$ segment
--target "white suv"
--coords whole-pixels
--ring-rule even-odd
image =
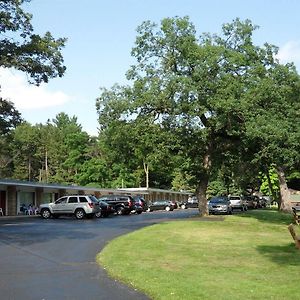
[[[39,209],[40,215],[41,213],[42,218],[47,219],[51,217],[57,218],[61,215],[74,215],[78,219],[82,219],[86,216],[92,218],[95,214],[99,215],[98,214],[101,210],[99,203],[96,197],[92,196],[84,195],[71,195],[67,196],[64,196],[58,199],[53,203],[44,204],[40,205]]]
[[[236,208],[243,210],[241,211],[246,211],[247,209],[247,204],[244,198],[240,196],[229,196],[229,201],[230,199],[231,206],[233,209]]]

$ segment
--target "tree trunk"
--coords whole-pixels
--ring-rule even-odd
[[[147,163],[146,165],[145,161],[143,164],[146,177],[146,188],[149,188],[149,167]]]
[[[206,173],[206,176],[202,176],[202,177],[198,186],[196,190],[196,194],[198,201],[199,205],[198,206],[200,216],[206,216],[209,214],[208,210],[206,194],[209,180],[209,177]]]
[[[45,177],[47,183],[48,181],[48,153],[46,148],[45,155],[45,173],[46,179]]]
[[[283,168],[278,166],[277,166],[276,170],[278,175],[279,180],[280,192],[280,199],[278,207],[279,207],[279,210],[288,212],[291,210],[290,197],[290,193],[288,189],[285,177],[285,173]]]
[[[206,193],[207,193],[207,189],[209,181],[209,177],[211,165],[211,160],[210,147],[208,147],[207,152],[204,157],[203,160],[203,172],[200,181],[196,190],[196,193],[199,205],[198,207],[200,216],[206,216],[209,214],[208,209]]]

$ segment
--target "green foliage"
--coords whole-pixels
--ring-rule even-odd
[[[66,38],[54,39],[50,32],[46,32],[44,36],[34,34],[34,30],[31,23],[32,15],[28,14],[22,8],[23,3],[31,0],[7,0],[0,3],[0,32],[1,36],[0,43],[0,67],[15,68],[28,74],[32,78],[32,83],[39,84],[42,82],[48,82],[49,78],[62,77],[66,69],[63,63],[63,58],[60,50],[65,46]]]
[[[12,176],[12,149],[13,145],[12,140],[12,133],[16,126],[22,123],[21,115],[15,108],[13,103],[0,97],[0,177],[5,178]]]
[[[17,127],[14,132],[13,156],[14,170],[13,178],[32,181],[34,179],[38,178],[39,172],[39,162],[35,154],[37,151],[39,141],[38,136],[37,128],[33,126],[25,122]]]
[[[274,200],[280,199],[279,198],[279,182],[277,173],[273,165],[268,171],[268,173],[267,175],[263,174],[260,188],[260,192],[265,195],[272,196]]]
[[[213,172],[222,173],[220,178],[227,192],[238,192],[240,187],[244,190],[255,190],[259,189],[258,173],[274,163],[286,166],[293,165],[299,160],[299,144],[296,140],[299,135],[299,77],[292,65],[281,65],[276,61],[277,47],[268,44],[258,47],[253,44],[252,36],[257,27],[249,20],[242,21],[238,19],[224,25],[221,35],[204,34],[197,40],[194,25],[190,22],[188,17],[164,18],[160,25],[147,21],[138,27],[136,42],[132,52],[136,62],[127,73],[127,78],[133,82],[131,87],[114,86],[111,91],[104,89],[97,101],[99,121],[103,134],[109,133],[107,137],[118,135],[122,127],[131,134],[123,136],[129,144],[135,144],[135,150],[130,152],[130,159],[143,161],[150,165],[152,173],[158,167],[164,167],[168,161],[173,178],[169,180],[177,186],[184,185],[178,174],[188,174],[188,184],[198,191],[202,202],[206,203],[206,191],[208,183],[213,180]],[[117,142],[113,151],[123,152],[122,143]],[[215,187],[216,192],[224,192],[223,188]],[[175,165],[179,160],[181,165]]]
[[[0,135],[4,135],[7,134],[19,124],[22,122],[21,114],[17,111],[12,102],[4,99],[3,100],[0,96]]]

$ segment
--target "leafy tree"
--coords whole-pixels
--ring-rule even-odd
[[[3,135],[7,134],[19,124],[22,122],[21,114],[17,111],[12,102],[4,99],[0,97],[0,134]]]
[[[37,128],[33,126],[26,122],[24,122],[15,129],[14,134],[14,148],[13,152],[14,156],[14,172],[13,177],[17,179],[26,180],[32,181],[38,178],[39,162],[35,156],[39,142]]]
[[[131,112],[127,99],[129,90],[119,86],[114,86],[110,92],[104,88],[101,95],[97,100],[96,106],[99,115],[100,131],[99,137],[105,152],[105,156],[113,171],[113,179],[112,186],[128,186],[126,187],[140,186],[166,188],[170,188],[171,186],[173,167],[170,159],[170,147],[169,136],[163,132],[158,124],[155,124],[154,120],[149,117],[145,118],[141,116],[136,119],[126,118]]]
[[[0,177],[4,178],[12,176],[12,168],[13,170],[12,163],[13,159],[12,150],[12,132],[18,124],[21,124],[22,120],[21,115],[15,108],[12,102],[5,100],[0,97]]]
[[[257,27],[248,20],[243,22],[238,19],[223,26],[222,36],[204,34],[197,40],[195,29],[187,17],[162,19],[161,26],[147,21],[138,28],[138,35],[132,53],[137,62],[127,73],[128,78],[134,82],[132,88],[125,87],[112,97],[110,93],[105,94],[108,111],[112,112],[117,107],[117,114],[112,113],[117,120],[126,119],[136,124],[142,119],[147,119],[160,128],[159,135],[167,134],[172,143],[172,150],[182,157],[181,169],[191,176],[190,184],[195,185],[199,203],[199,210],[204,216],[207,212],[207,189],[213,171],[221,168],[228,159],[234,163],[246,161],[257,154],[261,159],[262,145],[268,145],[267,158],[274,157],[287,136],[284,134],[277,135],[278,138],[271,142],[267,134],[259,134],[261,126],[264,131],[268,123],[274,125],[273,134],[283,123],[276,124],[284,114],[281,110],[295,101],[297,94],[296,86],[299,79],[292,66],[281,66],[274,58],[277,51],[276,47],[266,44],[262,47],[255,46],[252,41],[252,34]],[[284,116],[286,130],[295,116],[289,108],[289,114]],[[254,151],[250,150],[252,143],[256,143],[259,147]],[[287,99],[289,103],[281,106]],[[283,158],[282,152],[279,157]],[[287,161],[281,160],[283,164]]]
[[[53,142],[51,146],[51,151],[49,154],[49,163],[52,172],[51,181],[62,183],[76,183],[76,179],[82,165],[85,161],[87,159],[86,154],[89,144],[89,137],[87,133],[82,131],[82,127],[77,123],[77,119],[75,116],[71,117],[64,113],[59,113],[53,121],[53,124],[55,128],[54,133],[55,134]]]
[[[30,2],[30,0],[6,0],[0,2],[0,33],[1,37],[0,42],[0,66],[8,68],[15,68],[26,73],[30,76],[32,83],[39,84],[42,82],[48,82],[49,78],[62,77],[66,69],[63,63],[63,58],[60,50],[65,46],[66,38],[54,39],[49,31],[43,36],[34,33],[33,27],[31,23],[32,15],[28,14],[22,9],[22,5],[26,2]]]
[[[272,196],[273,201],[275,201],[279,199],[279,182],[277,173],[274,166],[272,166],[265,175],[262,176],[262,182],[260,187],[260,191],[265,195]]]
[[[283,65],[275,64],[268,71],[267,76],[262,77],[258,82],[249,95],[252,99],[256,107],[255,111],[249,110],[246,123],[248,135],[251,141],[257,145],[255,157],[260,163],[262,167],[261,169],[267,177],[269,175],[269,170],[275,166],[279,182],[279,209],[284,210],[289,210],[289,192],[286,180],[286,175],[298,165],[300,160],[300,146],[299,142],[300,136],[300,83],[299,76],[292,64]]]

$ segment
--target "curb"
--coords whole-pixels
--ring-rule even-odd
[[[40,215],[20,215],[16,216],[0,216],[0,223],[3,219],[3,221],[18,220],[22,220],[26,219],[26,220],[34,218],[40,217]]]

